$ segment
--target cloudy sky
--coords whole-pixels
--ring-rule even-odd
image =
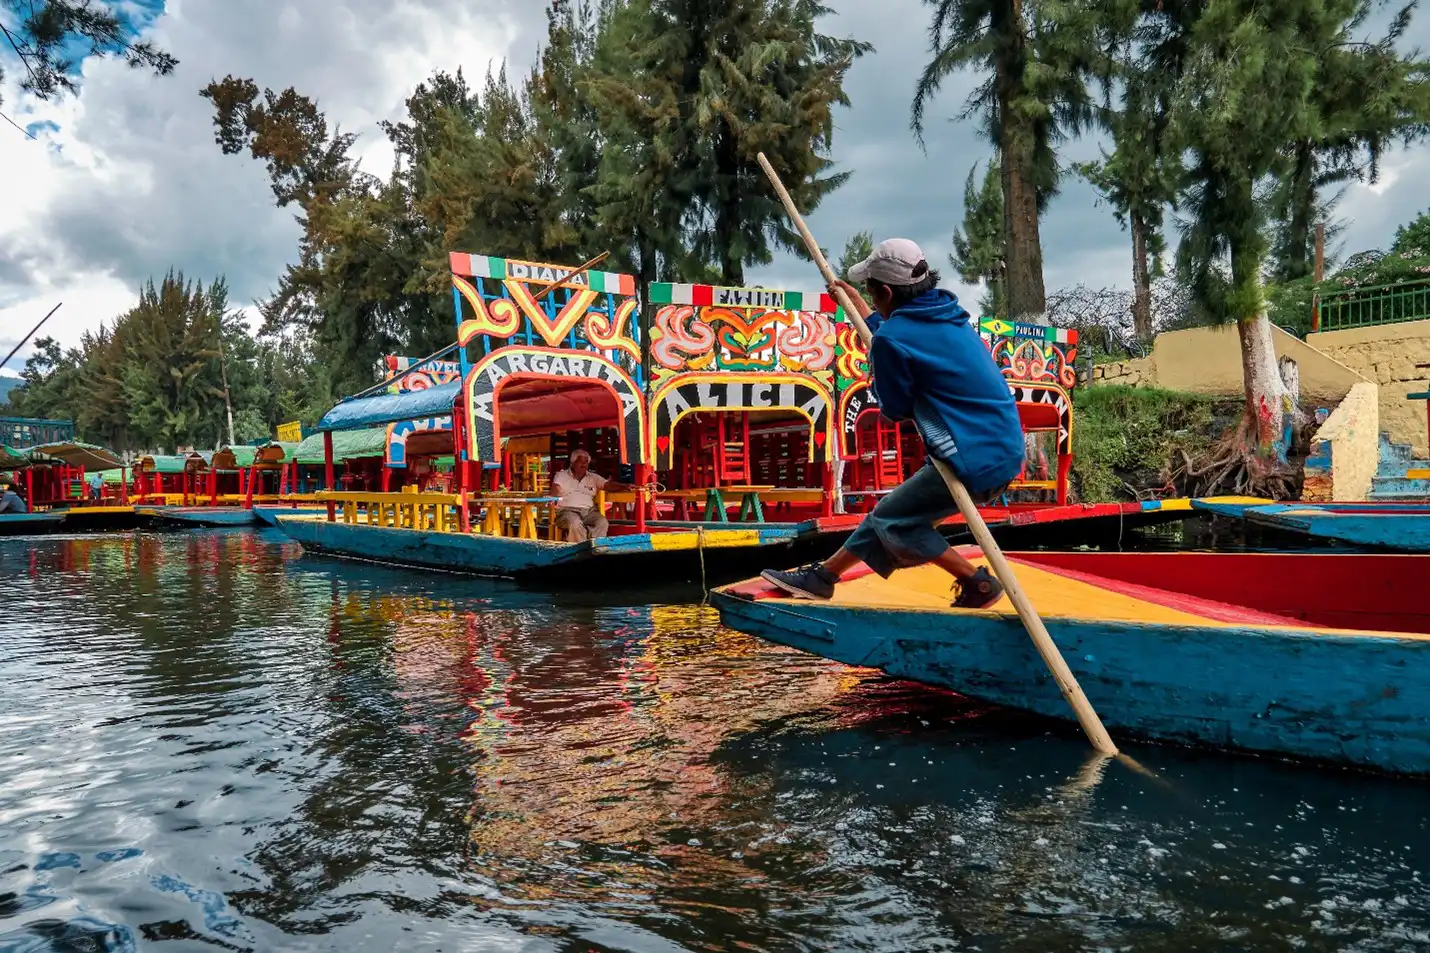
[[[274,208],[263,167],[247,157],[223,156],[213,141],[210,107],[197,93],[209,80],[233,73],[274,89],[292,86],[312,97],[343,130],[359,133],[364,168],[385,175],[392,159],[378,121],[397,117],[411,88],[435,69],[463,68],[472,76],[505,59],[519,72],[529,66],[544,35],[542,0],[128,0],[145,32],[182,62],[172,76],[158,79],[108,60],[85,63],[80,94],[43,104],[19,94],[17,63],[3,58],[0,111],[39,137],[36,141],[0,121],[0,358],[57,302],[65,303],[44,331],[67,344],[130,307],[141,283],[174,267],[203,280],[226,275],[236,305],[267,296],[295,249],[299,230],[290,213]],[[918,148],[907,127],[916,76],[926,58],[928,16],[921,0],[826,0],[838,12],[824,24],[825,31],[870,40],[878,49],[853,67],[848,85],[853,106],[839,115],[834,158],[855,175],[809,219],[821,243],[836,250],[859,229],[915,238],[938,268],[945,264],[953,228],[962,219],[962,187],[969,168],[990,156],[971,124],[951,121],[974,80],[954,76],[931,109],[926,151]],[[1130,271],[1129,241],[1085,184],[1070,180],[1045,216],[1043,231],[1048,285],[1126,285]],[[1351,188],[1340,209],[1351,221],[1344,242],[1347,251],[1382,246],[1396,225],[1430,205],[1430,160],[1423,149],[1387,158],[1379,184]],[[813,289],[819,282],[811,267],[785,256],[750,277],[762,285]],[[1070,159],[1095,157],[1098,145],[1086,140],[1067,150]],[[1430,47],[1430,17],[1422,17],[1411,41]],[[946,284],[976,299],[945,271]]]

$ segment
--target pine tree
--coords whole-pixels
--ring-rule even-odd
[[[1176,142],[1187,150],[1187,182],[1182,205],[1189,219],[1177,257],[1201,305],[1214,320],[1236,321],[1242,348],[1246,400],[1241,437],[1255,479],[1272,479],[1288,448],[1288,422],[1296,409],[1280,375],[1264,304],[1262,276],[1269,247],[1257,187],[1278,169],[1288,144],[1318,138],[1325,119],[1316,85],[1323,78],[1317,57],[1346,37],[1363,5],[1357,0],[1288,0],[1273,7],[1247,0],[1205,0],[1188,34],[1187,55],[1171,117]]]
[[[869,258],[873,252],[873,237],[870,231],[861,231],[850,237],[847,241],[838,261],[835,271],[838,277],[847,280],[850,269],[855,265]]]
[[[806,213],[847,180],[849,172],[831,173],[834,107],[850,104],[842,83],[854,60],[872,48],[866,43],[818,34],[816,20],[832,11],[817,0],[632,0],[631,8],[633,72],[664,77],[674,95],[675,122],[665,128],[660,147],[670,150],[676,187],[690,189],[691,203],[684,215],[694,258],[709,265],[723,284],[743,285],[745,265],[770,263],[774,246],[803,253],[803,247],[758,166],[755,156],[763,151],[783,179],[797,205]]]
[[[76,91],[80,64],[74,57],[113,57],[121,59],[133,68],[148,69],[161,76],[170,75],[178,64],[178,60],[149,41],[137,39],[122,5],[91,0],[0,0],[0,33],[25,70],[20,89],[45,101],[60,93]],[[4,80],[4,71],[0,68],[0,80]]]
[[[964,191],[964,216],[962,229],[955,229],[953,237],[954,252],[950,256],[950,264],[965,282],[981,282],[986,290],[979,303],[980,309],[986,315],[1008,316],[1007,297],[1004,289],[1006,256],[1002,178],[997,159],[988,163],[981,186],[975,186],[977,166],[970,168]]]
[[[1416,54],[1402,55],[1396,48],[1409,26],[1414,3],[1402,8],[1382,37],[1373,41],[1359,41],[1351,33],[1379,7],[1377,0],[1362,0],[1328,45],[1315,53],[1317,73],[1311,93],[1316,120],[1308,132],[1283,147],[1277,186],[1272,192],[1270,213],[1275,223],[1274,272],[1276,279],[1288,282],[1311,274],[1314,260],[1314,231],[1317,221],[1325,221],[1339,194],[1332,191],[1352,182],[1376,181],[1380,156],[1393,142],[1410,142],[1425,135],[1430,117],[1430,65]]]
[[[949,76],[966,69],[981,72],[985,77],[968,98],[960,118],[976,118],[999,156],[1003,195],[1008,307],[1014,317],[1042,315],[1046,306],[1039,218],[1047,202],[1056,191],[1061,172],[1057,157],[1058,144],[1083,130],[1093,116],[1086,81],[1102,59],[1095,44],[1096,8],[1073,3],[1041,3],[1036,0],[924,0],[934,11],[930,32],[932,57],[920,78],[912,108],[912,126],[921,139],[929,103]]]

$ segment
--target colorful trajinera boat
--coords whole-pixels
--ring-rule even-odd
[[[826,294],[654,283],[649,337],[643,336],[632,277],[466,254],[451,255],[456,343],[430,359],[388,358],[389,380],[334,407],[317,426],[328,449],[321,481],[328,526],[275,513],[279,526],[310,548],[351,556],[508,575],[571,559],[624,563],[640,553],[665,552],[661,565],[695,566],[696,559],[670,561],[669,552],[712,547],[753,552],[774,545],[797,544],[773,560],[831,552],[873,504],[920,466],[924,453],[914,430],[882,420],[857,335]],[[1076,332],[986,319],[981,331],[1008,379],[1030,439],[1030,465],[1004,501],[989,509],[989,522],[1030,531],[1061,521],[1101,521],[1114,528],[1186,517],[1186,503],[1068,505]],[[642,489],[604,494],[612,535],[599,543],[558,555],[548,480],[578,447],[592,455],[592,471]],[[378,472],[337,473],[334,465],[344,434],[385,429],[387,451]],[[432,507],[419,519],[413,493]],[[418,546],[409,534],[443,535]]]
[[[1430,609],[1421,596],[1430,558],[1408,554],[1008,553],[1026,591],[1096,711],[1112,733],[1294,757],[1412,774],[1430,771]],[[990,610],[952,610],[948,576],[935,566],[898,571],[888,581],[867,572],[849,574],[830,603],[793,600],[759,580],[718,589],[711,595],[727,626],[825,657],[949,689],[983,700],[1062,719],[1072,714],[1006,598]]]

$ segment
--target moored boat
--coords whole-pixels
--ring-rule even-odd
[[[64,521],[66,515],[63,510],[56,511],[21,513],[0,513],[0,536],[30,535],[52,531]]]
[[[570,542],[462,531],[452,526],[440,529],[395,525],[372,525],[362,518],[353,522],[280,514],[275,516],[278,527],[307,551],[390,564],[539,583],[546,582],[645,584],[727,577],[748,565],[749,550],[760,549],[773,564],[789,561],[795,529],[729,527],[718,529],[670,529]],[[413,506],[424,506],[423,495],[409,494]]]
[[[1112,732],[1414,774],[1430,771],[1430,614],[1419,597],[1430,564],[1425,557],[1387,554],[1011,553],[1020,581],[1096,711]],[[948,577],[934,566],[898,571],[888,581],[866,572],[850,574],[830,602],[793,601],[758,580],[718,589],[712,595],[726,625],[826,657],[953,690],[987,701],[1066,720],[1071,712],[1006,599],[988,611],[951,609]]]
[[[1261,526],[1322,542],[1341,543],[1359,547],[1418,553],[1430,553],[1430,504],[1369,504],[1280,505],[1250,508],[1245,514],[1248,521]]]

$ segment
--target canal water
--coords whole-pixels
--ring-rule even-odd
[[[690,592],[532,593],[488,582],[304,557],[272,530],[0,539],[0,951],[194,950],[703,951],[1413,950],[1430,947],[1430,785],[1157,745],[1128,746],[1155,777],[1088,761],[1086,745],[1071,731],[730,633]]]

